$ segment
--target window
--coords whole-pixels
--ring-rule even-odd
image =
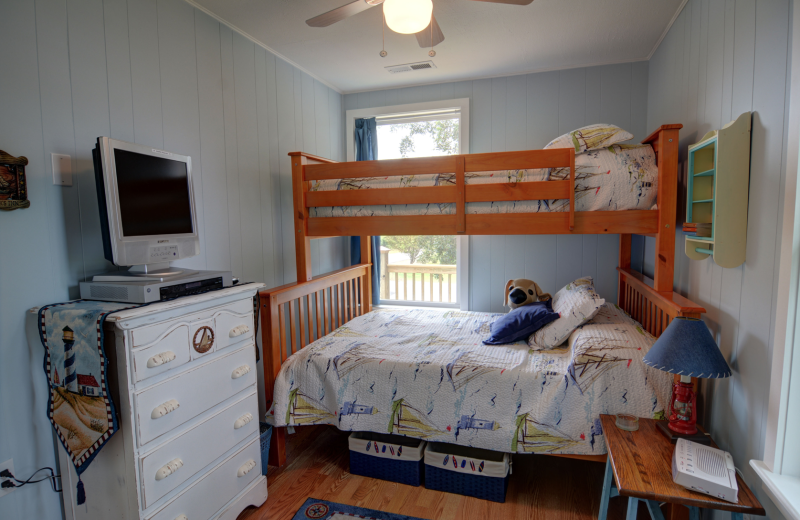
[[[468,236],[381,236],[381,249],[380,298],[381,304],[395,304],[460,308],[466,310],[468,306]],[[445,101],[347,111],[348,161],[354,160],[353,129],[355,118],[375,117],[377,121],[378,145],[378,160],[448,155],[468,153],[469,99]]]

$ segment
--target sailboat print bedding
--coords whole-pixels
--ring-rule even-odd
[[[615,144],[606,148],[591,150],[576,154],[575,211],[588,211],[648,210],[653,208],[657,197],[658,170],[654,151],[650,145],[627,145]],[[454,186],[456,182],[454,173],[434,175],[412,175],[397,177],[313,181],[310,191],[360,190],[382,188]],[[441,215],[455,214],[455,203],[431,204],[382,205],[323,207],[310,208],[310,217],[341,217],[370,216]],[[552,168],[485,172],[471,172],[464,175],[466,185],[568,180],[570,168]],[[569,200],[565,199],[519,201],[467,202],[465,211],[469,214],[559,212],[569,211]]]
[[[643,364],[642,359],[655,340],[621,309],[607,302],[593,319],[572,333],[567,343],[553,350],[537,351],[523,341],[501,346],[482,345],[482,340],[490,334],[490,324],[503,314],[425,309],[378,309],[356,318],[286,359],[276,380],[273,404],[267,415],[274,426],[332,424],[345,431],[366,431],[396,434],[505,452],[556,454],[605,454],[599,414],[627,413],[642,417],[662,417],[670,396],[671,376]]]

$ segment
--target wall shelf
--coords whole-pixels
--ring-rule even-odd
[[[700,142],[690,146],[688,155],[687,196],[687,222],[701,224],[711,224],[711,237],[685,236],[685,253],[691,260],[702,260],[711,256],[718,265],[727,268],[737,267],[745,262],[749,181],[751,113],[745,112],[720,130],[707,133]]]

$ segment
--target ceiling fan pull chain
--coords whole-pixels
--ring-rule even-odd
[[[385,50],[385,15],[382,11],[382,51],[379,53],[382,58],[386,57],[388,54]]]
[[[429,25],[430,29],[430,37],[431,49],[428,54],[431,57],[435,57],[436,53],[434,49],[433,48],[434,45],[433,40],[433,25],[434,21],[433,14],[431,16],[431,21]]]

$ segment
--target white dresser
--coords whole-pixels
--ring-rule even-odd
[[[77,476],[63,449],[58,448],[64,494],[65,519],[184,520],[235,519],[247,505],[261,506],[267,498],[267,479],[262,475],[253,308],[253,296],[264,284],[248,284],[116,313],[106,320],[104,347],[109,361],[109,386],[119,414],[119,429],[82,475],[87,497],[85,505],[76,505]]]

